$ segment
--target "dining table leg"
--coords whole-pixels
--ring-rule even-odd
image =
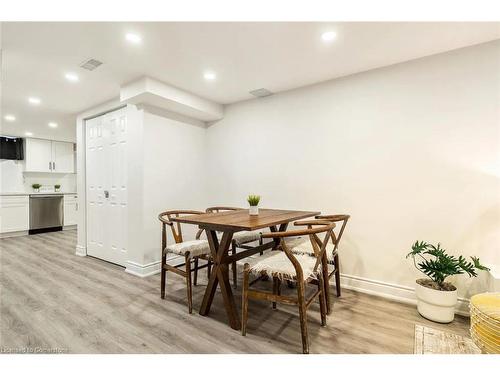
[[[229,270],[227,262],[223,261],[224,257],[228,255],[233,235],[233,232],[224,232],[219,244],[217,236],[217,232],[213,230],[206,230],[213,261],[213,265],[210,277],[200,309],[199,313],[204,316],[208,315],[218,284],[220,287],[224,304],[231,328],[238,330],[240,329],[240,321],[233,293],[229,281]]]
[[[288,227],[288,223],[284,223],[279,226],[279,230],[276,226],[271,226],[270,229],[271,232],[278,232],[276,231],[282,232],[286,231],[287,227]],[[276,250],[279,247],[280,243],[280,239],[278,238],[274,238],[273,241],[274,241],[274,245],[272,249],[272,250]],[[293,288],[295,283],[289,280],[287,280],[287,284],[289,288]],[[267,275],[266,277],[265,275],[263,279],[266,280]]]
[[[286,231],[287,227],[288,227],[288,223],[284,223],[279,226],[279,228],[278,230],[276,226],[271,226],[270,229],[271,232],[282,232]],[[280,244],[280,239],[278,238],[274,238],[273,240],[275,243],[273,247],[273,250],[277,249]]]

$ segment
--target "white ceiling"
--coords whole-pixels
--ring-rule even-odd
[[[27,131],[33,132],[35,137],[74,140],[75,115],[88,108],[118,96],[120,86],[145,75],[155,78],[208,99],[225,104],[252,98],[248,91],[264,87],[275,93],[326,80],[500,38],[500,23],[239,23],[20,23],[2,23],[3,64],[2,71],[2,134],[23,135]],[[89,58],[101,60],[104,64],[92,72],[79,68],[79,64]],[[330,30],[336,31],[339,37],[328,45],[321,40],[321,33]],[[124,40],[127,32],[138,33],[143,39],[142,44],[134,45]],[[80,83],[69,83],[63,75],[71,70],[80,76]],[[203,73],[208,70],[217,73],[217,80],[209,82],[203,79]],[[43,102],[35,108],[26,101],[29,96],[38,96]],[[10,123],[3,120],[3,116],[8,113],[15,114],[17,121]],[[50,121],[56,121],[60,126],[53,130],[46,125]]]

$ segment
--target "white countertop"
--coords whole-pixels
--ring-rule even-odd
[[[0,192],[0,196],[15,196],[34,195],[77,195],[77,193],[75,192],[60,192],[48,191],[46,192]]]

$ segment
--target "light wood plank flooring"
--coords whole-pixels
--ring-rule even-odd
[[[206,270],[202,270],[198,286],[194,287],[194,314],[188,315],[185,300],[185,285],[183,279],[175,275],[168,275],[167,298],[162,301],[159,296],[159,275],[143,279],[128,274],[120,267],[89,257],[75,256],[76,230],[0,240],[0,349],[31,348],[57,348],[70,353],[301,353],[301,347],[298,312],[293,306],[280,306],[272,311],[270,303],[250,301],[248,331],[246,338],[228,327],[220,294],[216,295],[209,317],[199,316],[196,311],[201,302],[206,284]],[[459,316],[452,324],[444,325],[430,322],[420,317],[415,307],[344,289],[342,298],[335,299],[334,310],[328,321],[328,327],[320,327],[318,303],[309,309],[309,329],[311,353],[413,353],[415,322],[468,337],[468,319]],[[241,289],[234,292],[239,303]],[[288,294],[295,291],[284,287]]]

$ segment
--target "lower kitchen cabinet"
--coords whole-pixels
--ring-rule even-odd
[[[78,224],[77,223],[77,216],[78,208],[77,195],[64,195],[64,226],[69,226]]]
[[[26,195],[14,196],[0,196],[0,233],[6,233],[22,231],[28,231],[29,227],[29,197]]]

